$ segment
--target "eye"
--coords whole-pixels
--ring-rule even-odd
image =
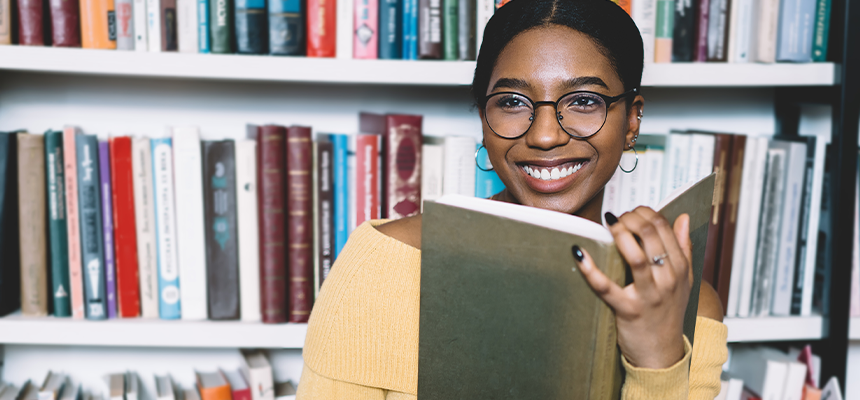
[[[600,96],[590,93],[575,93],[570,95],[561,102],[561,106],[569,111],[584,112],[590,112],[600,110],[604,105],[604,101]]]
[[[526,98],[520,95],[512,94],[504,94],[496,97],[494,101],[495,105],[499,108],[506,111],[520,111],[526,109],[530,109],[530,104]]]

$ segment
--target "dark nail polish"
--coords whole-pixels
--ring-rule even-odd
[[[610,212],[606,212],[604,216],[607,224],[611,226],[618,222],[618,220],[616,216]]]
[[[572,250],[573,256],[577,262],[581,262],[583,260],[584,256],[583,252],[582,251],[578,245],[574,245],[573,247],[572,245]]]

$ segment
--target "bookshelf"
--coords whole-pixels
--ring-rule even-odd
[[[812,316],[808,317],[771,317],[749,318],[726,318],[724,322],[728,328],[728,343],[735,343],[779,341],[810,341],[821,340],[824,336],[824,319],[820,316]]]

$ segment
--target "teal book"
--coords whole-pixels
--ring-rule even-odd
[[[813,62],[823,62],[827,61],[827,50],[830,24],[831,0],[817,0],[814,18],[815,19],[813,31],[812,54],[812,58]]]
[[[233,0],[212,0],[209,5],[210,15],[209,19],[210,33],[210,49],[211,53],[217,53],[228,54],[234,52],[234,21],[234,11]]]
[[[98,164],[98,143],[95,135],[76,135],[76,143],[78,182],[78,190],[82,271],[84,283],[84,305],[87,319],[107,319],[105,272],[104,265],[104,247],[101,212],[100,181],[100,176]]]
[[[49,259],[54,315],[58,317],[71,317],[71,308],[69,290],[68,242],[67,231],[65,192],[65,182],[63,158],[63,131],[47,131],[45,135],[46,169],[46,180],[48,199],[48,225]]]
[[[443,4],[442,8],[443,14],[443,59],[448,60],[457,60],[459,57],[459,8],[459,0],[443,0]]]
[[[178,245],[176,227],[175,200],[173,175],[173,150],[171,138],[153,138],[151,142],[151,146],[153,177],[153,190],[155,201],[157,257],[159,288],[159,315],[161,319],[179,319],[181,315],[181,306],[178,255]]]

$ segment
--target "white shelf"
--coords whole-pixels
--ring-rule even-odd
[[[782,341],[805,340],[817,340],[823,338],[823,318],[819,316],[810,316],[808,317],[771,317],[749,318],[726,318],[724,322],[728,328],[728,343],[744,342]]]
[[[239,55],[156,53],[20,46],[0,46],[0,70],[36,71],[54,73],[87,74],[144,77],[206,79],[241,81],[303,82],[350,84],[465,86],[471,84],[475,62],[448,61],[361,60]],[[789,86],[825,86],[834,85],[837,67],[831,63],[789,64],[672,63],[668,64],[647,64],[643,76],[642,86],[659,87],[760,87]]]
[[[849,332],[848,336],[849,340],[854,341],[860,341],[860,317],[852,317],[849,321]]]
[[[101,321],[79,320],[68,318],[43,317],[32,318],[14,314],[0,319],[0,344],[62,345],[150,347],[238,348],[294,349],[303,347],[307,330],[307,324],[267,324],[236,321],[194,321],[143,319],[118,319]]]

